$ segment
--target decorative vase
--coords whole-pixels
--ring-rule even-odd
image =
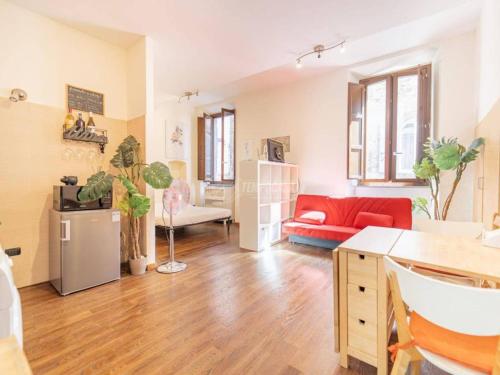
[[[132,275],[141,275],[145,273],[147,266],[147,258],[143,256],[142,255],[139,259],[135,259],[129,258],[129,262],[130,270]]]

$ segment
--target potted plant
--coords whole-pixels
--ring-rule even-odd
[[[480,138],[474,139],[468,148],[458,143],[457,138],[453,138],[445,139],[444,137],[439,140],[435,140],[429,139],[424,146],[424,156],[422,160],[414,165],[413,169],[416,177],[427,181],[431,192],[433,206],[432,211],[435,220],[446,220],[452,200],[464,172],[468,164],[474,161],[479,153],[478,149],[484,144],[484,138]],[[448,194],[444,202],[441,211],[439,201],[441,174],[444,171],[455,171],[455,176],[451,190]],[[426,198],[418,197],[413,202],[413,210],[425,213],[431,220],[431,213],[428,208],[428,202]]]
[[[123,215],[128,216],[129,228],[128,245],[126,249],[128,256],[131,273],[135,275],[144,273],[146,269],[146,259],[142,254],[140,243],[140,218],[148,213],[151,205],[150,198],[140,193],[137,184],[142,180],[155,189],[164,189],[169,187],[173,180],[168,167],[159,161],[148,164],[142,162],[139,154],[140,144],[131,134],[123,140],[110,162],[119,172],[115,175],[101,171],[89,177],[86,184],[79,193],[78,198],[83,201],[95,200],[103,197],[111,190],[114,179],[118,180],[127,191],[117,204]]]

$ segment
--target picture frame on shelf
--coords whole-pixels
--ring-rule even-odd
[[[284,149],[284,145],[282,143],[270,138],[268,139],[267,140],[267,145],[268,159],[269,161],[285,163]]]

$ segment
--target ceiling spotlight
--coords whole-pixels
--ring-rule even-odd
[[[316,45],[314,48],[314,52],[317,53],[317,58],[321,58],[321,53],[326,50],[325,49],[324,45]]]
[[[342,41],[331,46],[327,47],[321,44],[314,46],[312,51],[307,52],[303,54],[296,59],[296,67],[299,68],[302,66],[302,59],[310,55],[314,54],[318,57],[316,58],[321,58],[323,53],[330,50],[340,47],[340,53],[344,53],[345,51],[345,40],[342,40]]]

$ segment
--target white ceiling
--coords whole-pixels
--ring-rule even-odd
[[[480,4],[479,0],[239,0],[55,0],[48,1],[31,0],[11,0],[15,3],[64,22],[91,34],[126,47],[136,41],[137,35],[150,35],[155,42],[155,80],[157,98],[164,98],[198,88],[204,95],[206,101],[215,100],[272,83],[292,80],[342,65],[349,65],[412,48],[473,29],[476,25]],[[341,56],[335,50],[328,53],[319,61],[311,56],[299,72],[291,68],[296,56],[320,43],[327,45],[347,38],[347,52]]]

